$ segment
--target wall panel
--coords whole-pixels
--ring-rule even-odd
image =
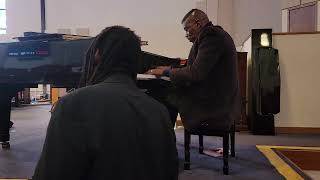
[[[284,9],[283,11],[282,9],[282,32],[288,32],[289,22],[288,23],[289,17],[289,13],[288,9]]]
[[[124,1],[114,0],[67,0],[49,0],[47,3],[47,14],[48,32],[55,32],[60,28],[71,28],[74,33],[77,28],[88,28],[91,36],[93,36],[100,32],[104,27],[114,25],[121,25],[131,27],[144,40],[149,41],[149,45],[142,47],[147,51],[172,57],[181,57],[186,58],[191,45],[185,37],[185,33],[181,24],[181,20],[188,11],[196,6],[196,0],[164,0],[160,1],[140,0],[128,0]]]
[[[273,40],[275,48],[279,49],[279,56],[281,79],[281,112],[276,117],[275,123],[277,127],[308,127],[319,128],[320,126],[319,106],[320,98],[320,84],[318,78],[320,75],[319,69],[320,65],[319,56],[320,58],[320,41],[319,43],[320,34],[300,34],[296,35],[275,35]]]
[[[291,7],[300,5],[300,0],[282,0],[282,9],[285,9]]]
[[[237,46],[242,45],[247,38],[251,35],[251,29],[268,28],[272,28],[274,32],[282,32],[281,15],[281,1],[277,0],[234,0],[234,35],[233,37]]]

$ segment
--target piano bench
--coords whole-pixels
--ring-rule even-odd
[[[202,131],[198,130],[192,131],[184,130],[184,140],[185,156],[184,169],[186,170],[190,170],[190,147],[191,135],[198,135],[199,137],[199,152],[200,154],[204,154],[203,149],[204,151],[203,140],[203,136],[217,136],[222,137],[223,141],[223,173],[226,175],[230,174],[229,173],[229,166],[228,162],[229,158],[229,139],[230,137],[231,155],[233,157],[235,157],[235,127],[234,125],[229,129],[231,130],[220,131],[222,130],[206,131]]]

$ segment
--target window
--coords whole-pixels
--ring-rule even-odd
[[[308,3],[308,4],[293,8],[289,9],[289,31],[292,32],[315,32],[317,28],[317,8],[315,3]]]
[[[0,34],[6,34],[7,32],[6,16],[6,0],[0,0]]]

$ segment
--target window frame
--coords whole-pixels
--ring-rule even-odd
[[[5,21],[6,28],[4,28],[0,27],[0,31],[5,31],[5,33],[0,33],[0,35],[8,34],[7,33],[7,13],[6,4],[6,0],[4,0],[5,2],[5,7],[4,8],[0,8],[0,11],[4,11],[4,12],[6,19],[6,23]]]

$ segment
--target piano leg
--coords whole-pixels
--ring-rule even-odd
[[[0,144],[1,142],[2,149],[10,149],[10,142],[9,144],[10,136],[10,132],[9,134],[10,127],[12,124],[10,123],[11,103],[12,96],[13,98],[17,92],[22,89],[21,87],[13,85],[12,86],[8,85],[3,85],[1,86],[0,87]]]
[[[0,141],[3,149],[9,149],[10,147],[9,141],[10,137],[9,131],[10,127],[10,118],[11,104],[11,100],[10,96],[5,97],[0,90]]]
[[[8,142],[3,142],[1,143],[2,149],[6,150],[9,150],[10,148],[10,143]]]
[[[174,128],[177,119],[178,113],[178,109],[174,106],[167,102],[163,102],[163,106],[164,104],[168,110],[170,117],[170,119],[172,123],[172,124]]]

